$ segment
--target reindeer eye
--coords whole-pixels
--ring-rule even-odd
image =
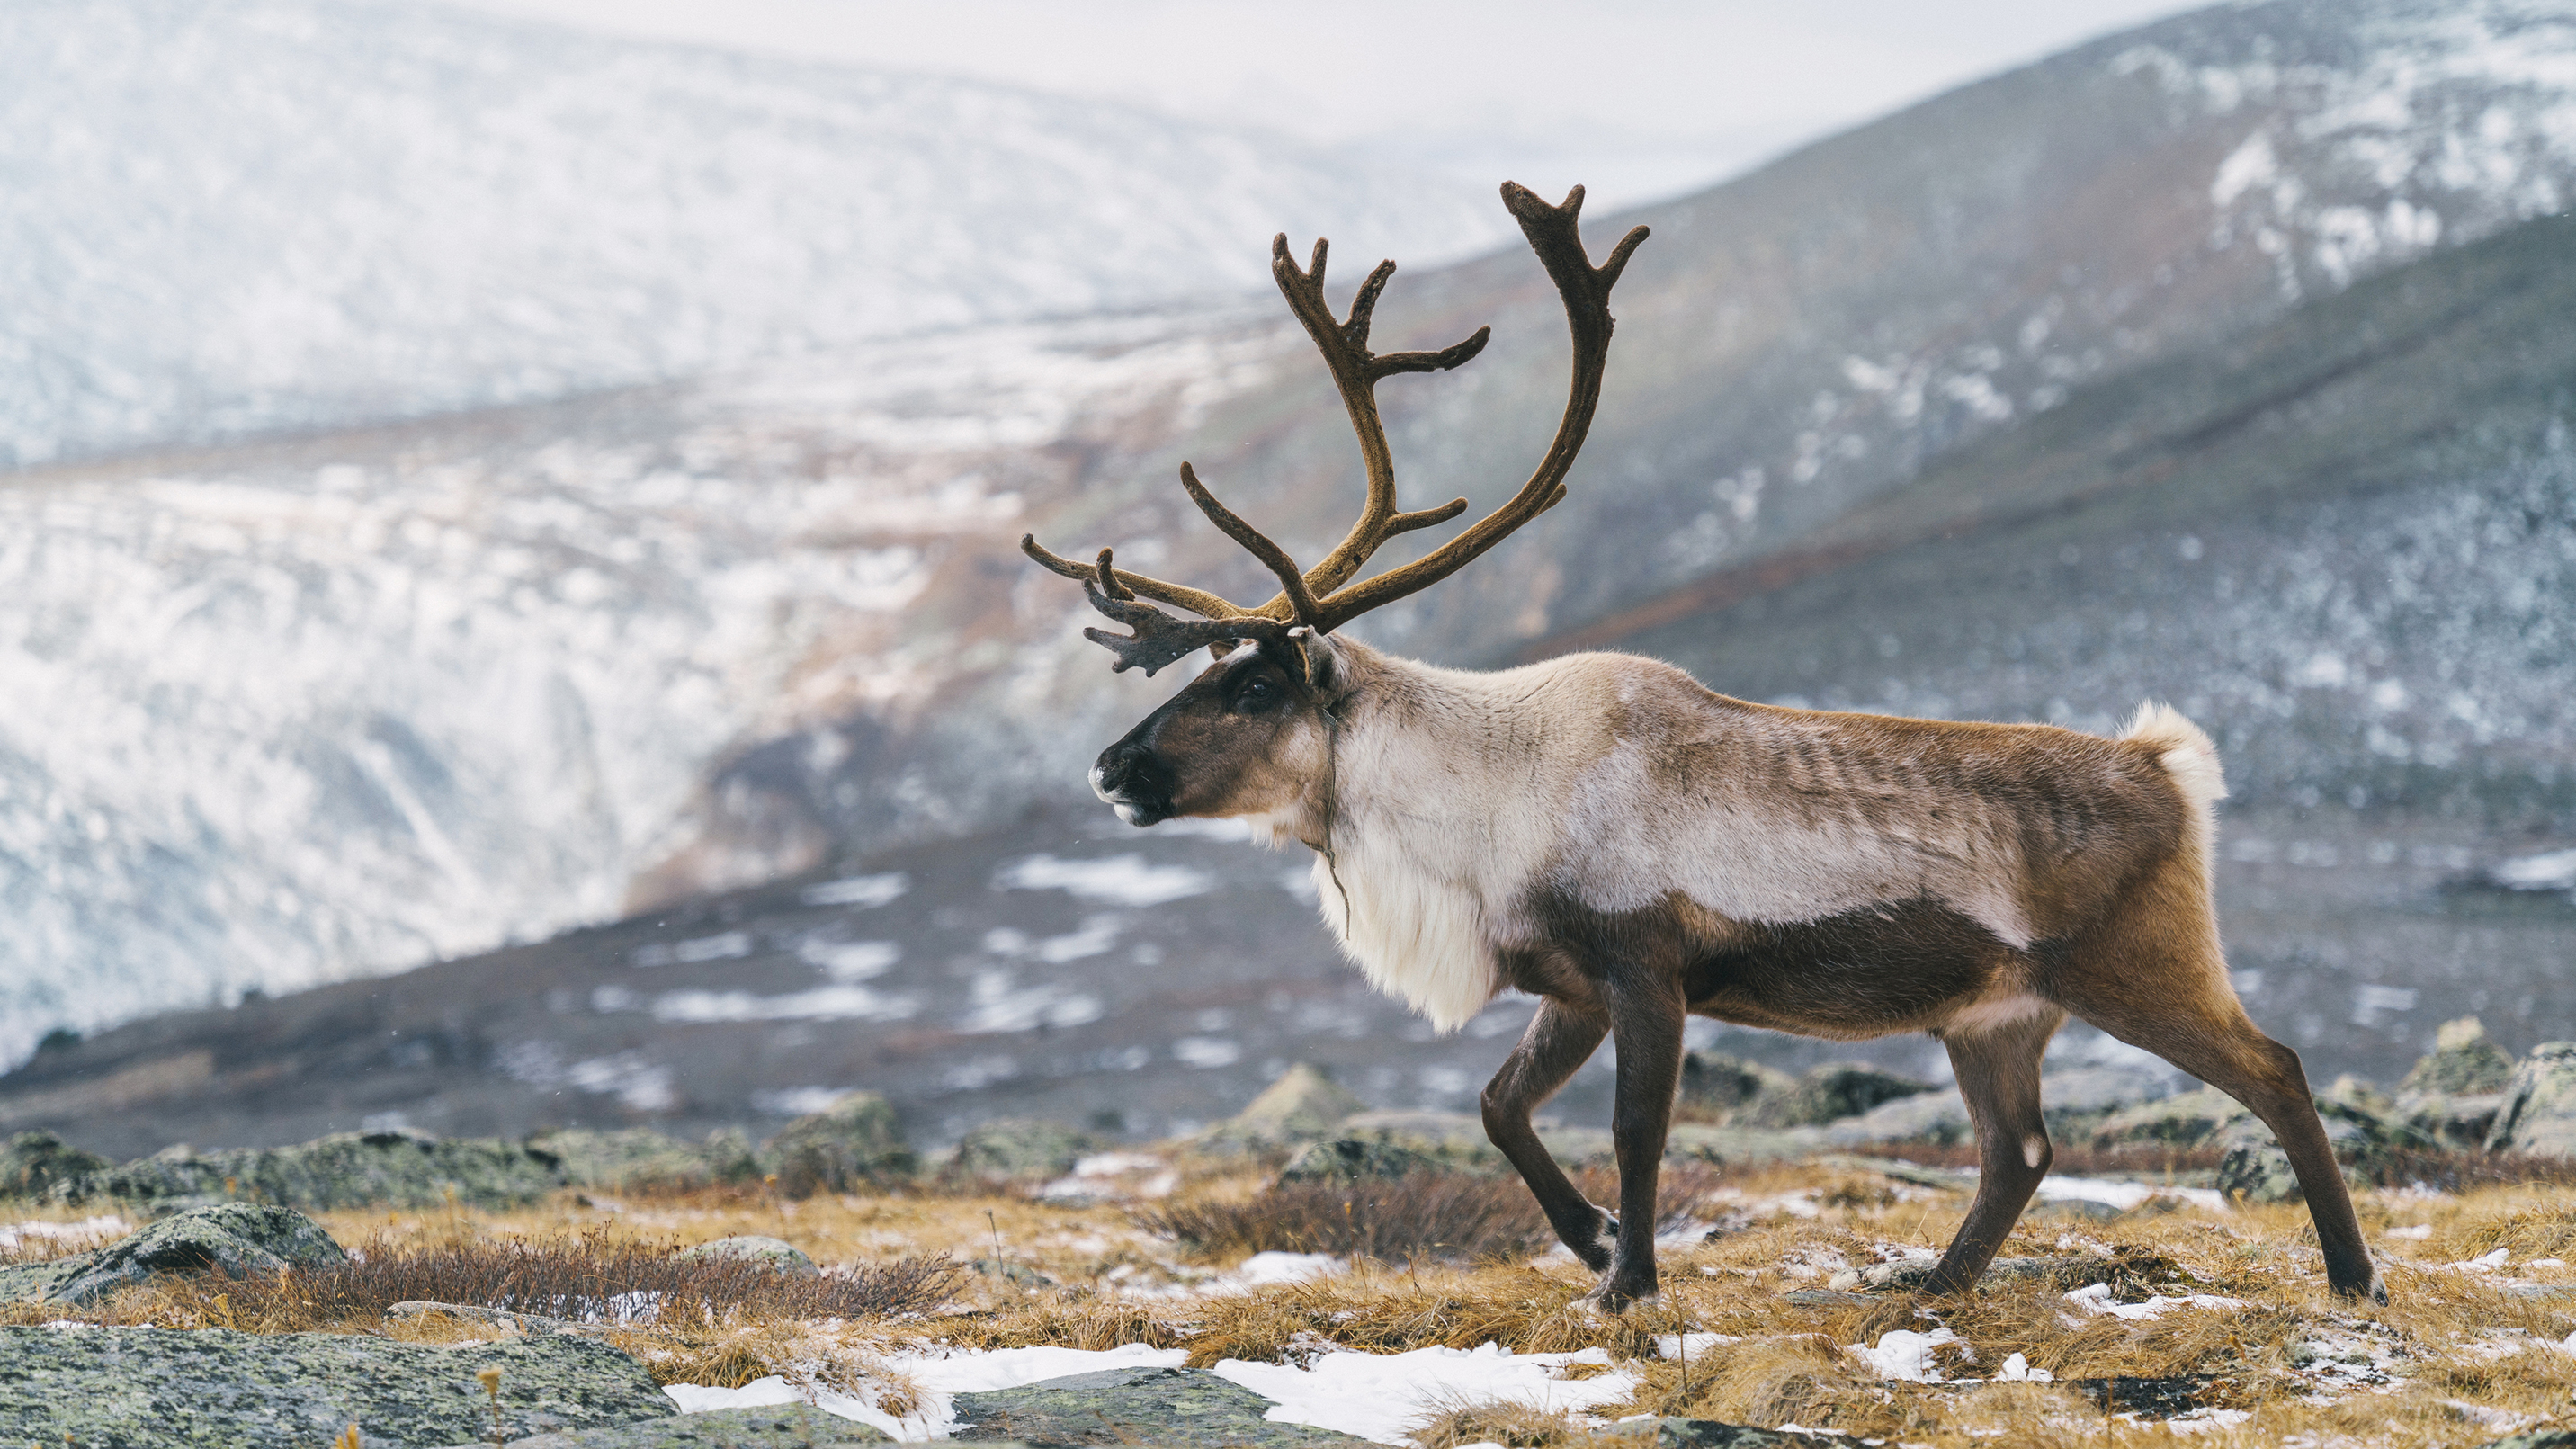
[[[1269,679],[1255,677],[1239,688],[1234,697],[1233,708],[1238,713],[1251,714],[1265,712],[1277,706],[1285,696],[1278,685]]]

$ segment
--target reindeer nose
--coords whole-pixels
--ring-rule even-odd
[[[1105,749],[1091,772],[1091,786],[1100,798],[1115,807],[1122,820],[1140,826],[1153,824],[1171,815],[1168,772],[1148,747],[1127,739]]]

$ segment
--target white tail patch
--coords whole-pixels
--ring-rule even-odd
[[[2218,752],[2206,733],[2169,705],[2153,701],[2142,704],[2119,738],[2142,743],[2158,749],[2158,760],[2194,812],[2189,841],[2206,864],[2214,831],[2213,805],[2228,794]]]

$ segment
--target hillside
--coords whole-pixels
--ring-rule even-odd
[[[2219,732],[2237,794],[2222,816],[2221,907],[2238,986],[2260,1022],[2299,1049],[2320,1085],[2346,1071],[2394,1081],[2444,1020],[2481,1012],[2510,1051],[2576,1036],[2565,972],[2576,955],[2576,899],[2466,888],[2476,867],[2576,840],[2563,700],[2576,691],[2576,332],[2576,221],[2546,219],[2400,269],[2241,336],[2081,390],[2041,420],[1994,436],[1840,523],[1804,553],[1726,576],[1543,648],[1612,642],[1671,658],[1735,695],[1964,717],[2045,718],[2101,730],[2142,697],[2169,697]],[[1530,1007],[1510,997],[1441,1040],[1340,962],[1315,919],[1301,859],[1257,850],[1203,824],[1129,830],[1098,806],[1042,811],[957,840],[868,852],[835,874],[736,892],[394,977],[157,1018],[44,1052],[0,1083],[0,1131],[47,1125],[103,1150],[140,1154],[175,1136],[203,1144],[289,1141],[386,1117],[447,1133],[520,1133],[547,1124],[652,1122],[687,1131],[776,1116],[843,1086],[886,1091],[933,1138],[999,1112],[1109,1121],[1148,1136],[1232,1112],[1290,1061],[1328,1063],[1373,1104],[1466,1110]],[[1939,1050],[1916,1036],[1865,1047],[1719,1030],[1704,1038],[1788,1066],[1860,1055],[1937,1080]],[[1598,1118],[1607,1055],[1558,1104],[1570,1121]],[[2062,1063],[2135,1061],[2080,1026],[2060,1042]],[[1108,737],[1102,718],[1071,744]]]
[[[1593,227],[1654,226],[1616,298],[1621,327],[1598,427],[1565,504],[1474,571],[1358,627],[1368,638],[1457,663],[1502,663],[1551,639],[1643,640],[1738,693],[2093,722],[2169,693],[2234,745],[2240,805],[2293,812],[2332,798],[2406,812],[2437,877],[2559,832],[2550,664],[2524,678],[2487,640],[2436,637],[2433,618],[2543,629],[2565,583],[2544,531],[2426,579],[2417,612],[2371,613],[2388,547],[2332,542],[2365,507],[2451,507],[2511,534],[2525,489],[2551,487],[2562,358],[2509,288],[2559,295],[2546,231],[2524,231],[2519,272],[2471,245],[2562,206],[2576,175],[2576,24],[2562,7],[2274,4],[2217,8],[2092,45],[1887,118],[1700,196]],[[1182,505],[1171,469],[1189,456],[1223,496],[1309,557],[1356,503],[1356,460],[1311,351],[1273,301],[1231,302],[883,341],[703,380],[368,430],[19,472],[0,493],[0,665],[26,685],[0,698],[0,1058],[17,1059],[47,1030],[370,975],[995,828],[1078,799],[1088,758],[1171,685],[1108,674],[1073,590],[1017,556],[1019,533],[1249,593],[1254,566]],[[2170,647],[2144,641],[2174,580],[2154,573],[2080,640],[2062,623],[2074,591],[2117,581],[2086,548],[2011,630],[1944,656],[1922,594],[1875,593],[1894,549],[1946,519],[2001,523],[2128,464],[2075,446],[2090,419],[2173,438],[2294,403],[2332,356],[2368,443],[2297,459],[2295,505],[2258,449],[2167,451],[2198,506],[2266,509],[2299,545],[2261,568],[2216,528],[2192,534],[2239,593]],[[1536,456],[1561,398],[1562,326],[1526,253],[1400,273],[1379,313],[1384,346],[1441,345],[1491,321],[1494,345],[1462,372],[1387,383],[1392,436],[1409,499],[1500,498]],[[1873,564],[1837,584],[1861,612],[1821,613],[1807,642],[1722,610],[1858,546]],[[2372,371],[2372,328],[2451,335],[2359,283],[2382,274],[2464,299],[2476,335]],[[1280,219],[1242,227],[1220,252],[1254,267]],[[1342,234],[1336,295],[1384,248]],[[2356,764],[2378,726],[2408,752]],[[2400,634],[2409,663],[2386,670],[2367,650]],[[2431,525],[2387,512],[2385,537]]]
[[[1416,254],[1461,254],[1504,234],[1473,196],[1444,181],[1272,137],[988,84],[611,40],[434,6],[342,0],[28,0],[0,9],[0,177],[0,468],[154,444],[518,402],[701,373],[908,332],[1146,305],[1261,286],[1260,257],[1240,244],[1283,225],[1331,230]]]

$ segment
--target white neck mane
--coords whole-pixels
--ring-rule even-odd
[[[1452,672],[1353,650],[1359,685],[1337,734],[1331,770],[1330,857],[1319,851],[1312,870],[1322,914],[1347,954],[1377,988],[1410,1004],[1442,1032],[1454,1030],[1484,1009],[1499,987],[1494,946],[1550,842],[1516,817],[1527,794],[1498,787],[1511,773],[1510,759],[1538,743],[1534,723],[1488,675]]]

